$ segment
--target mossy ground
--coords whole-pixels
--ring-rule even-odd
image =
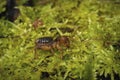
[[[0,36],[5,36],[0,38],[0,80],[98,80],[101,78],[100,76],[110,77],[111,80],[117,80],[115,74],[120,77],[120,8],[120,4],[119,0],[112,1],[112,0],[103,1],[101,0],[74,0],[76,1],[68,0],[60,0],[54,1],[44,0],[49,1],[40,6],[37,2],[33,7],[19,5],[20,13],[19,17],[13,22],[8,21],[3,18],[0,19]],[[55,38],[59,35],[62,36],[69,36],[70,42],[70,48],[64,49],[61,51],[55,50],[53,56],[48,56],[52,54],[48,51],[37,50],[38,58],[34,60],[34,54],[35,40],[40,37],[49,36]],[[33,24],[36,19],[40,19],[43,23],[42,25],[38,25],[36,29],[33,27]],[[67,28],[73,29],[73,32],[62,32],[61,28]],[[4,11],[4,9],[0,7],[0,12]],[[60,57],[62,53],[62,58]],[[44,3],[39,3],[42,4]]]

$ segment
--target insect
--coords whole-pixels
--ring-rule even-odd
[[[49,52],[53,53],[55,49],[60,50],[62,50],[63,47],[67,48],[65,47],[69,48],[70,44],[69,38],[66,36],[61,36],[57,37],[56,39],[54,39],[51,37],[46,37],[38,38],[35,42],[35,59],[37,56],[36,50],[39,49],[46,51],[51,51]]]
[[[66,36],[60,36],[58,37],[54,40],[53,47],[58,49],[60,49],[60,47],[65,47],[69,48],[70,44],[69,38]],[[55,46],[56,47],[54,47],[54,46]]]
[[[35,49],[47,50],[51,50],[52,49],[53,39],[52,37],[41,37],[43,38],[38,38],[35,42]]]

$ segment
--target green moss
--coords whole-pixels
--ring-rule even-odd
[[[76,1],[68,0],[70,1],[59,0],[55,1],[55,0],[51,1],[47,0],[46,4],[38,6],[38,2],[34,7],[27,7],[20,4],[18,7],[20,10],[20,15],[14,22],[10,22],[4,19],[0,19],[0,75],[0,79],[3,80],[74,80],[72,79],[79,80],[96,80],[99,78],[96,76],[105,76],[110,75],[111,80],[115,80],[114,78],[114,74],[118,74],[120,78],[120,51],[119,47],[120,35],[120,11],[119,9],[120,5],[115,3],[115,1],[107,1],[103,2],[100,0],[74,0]],[[70,48],[64,49],[63,48],[62,52],[55,50],[53,55],[48,51],[37,50],[38,55],[38,59],[34,59],[34,54],[35,40],[40,37],[49,36],[56,38],[59,35],[64,35],[69,36],[70,42]],[[35,30],[32,24],[36,19],[40,19],[43,21],[43,25],[39,25]],[[62,32],[61,28],[66,28],[66,26],[75,30],[72,32]],[[0,13],[3,9],[0,5]],[[62,60],[61,58],[62,55]]]

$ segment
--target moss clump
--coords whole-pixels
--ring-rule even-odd
[[[0,18],[0,79],[3,80],[95,80],[106,79],[115,80],[119,79],[120,75],[120,43],[119,45],[120,37],[120,14],[119,5],[117,0],[113,1],[91,0],[74,0],[76,1],[68,0],[70,1],[64,0],[40,0],[40,3],[34,2],[34,5],[30,6],[24,6],[25,1],[21,1],[21,3],[16,7],[20,10],[20,14],[14,22],[7,21],[4,17]],[[34,54],[35,40],[41,37],[45,37],[47,36],[55,38],[58,36],[69,36],[70,42],[70,48],[64,49],[61,52],[57,50],[54,51],[54,55],[50,56],[51,54],[49,51],[37,50],[38,55],[38,59],[34,59]],[[34,28],[35,20],[39,20],[43,24],[38,24],[36,28],[35,26]],[[4,12],[4,6],[0,4],[0,12]],[[60,58],[61,54],[63,58]]]

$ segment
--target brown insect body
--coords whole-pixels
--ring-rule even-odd
[[[70,42],[68,37],[66,36],[59,36],[61,37],[57,37],[55,41],[55,43],[56,41],[58,45],[69,48]]]
[[[45,37],[37,39],[35,43],[35,53],[36,55],[36,50],[39,49],[46,51],[49,51],[53,53],[54,48],[55,49],[60,50],[62,50],[62,47],[67,47],[68,48],[70,44],[69,40],[67,36],[59,36],[61,37],[57,37],[54,41],[52,37]]]

